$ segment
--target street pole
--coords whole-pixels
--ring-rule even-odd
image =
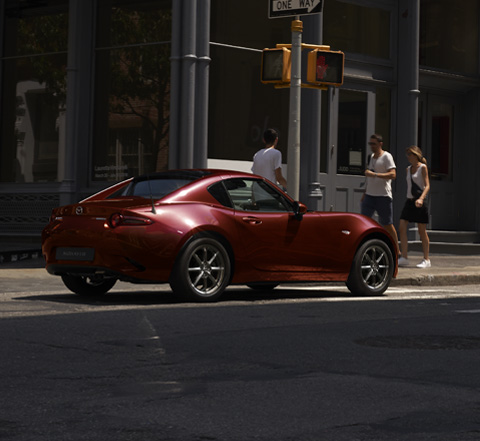
[[[289,195],[296,200],[299,200],[300,164],[300,124],[301,102],[301,60],[302,40],[303,22],[299,20],[299,16],[296,16],[294,21],[292,21],[291,73],[290,95],[289,118],[288,147],[288,157],[287,182]]]

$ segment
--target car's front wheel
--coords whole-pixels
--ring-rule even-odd
[[[371,239],[362,244],[356,252],[346,284],[348,288],[353,294],[366,296],[383,294],[388,287],[393,276],[394,264],[392,253],[390,249],[386,243],[379,239]]]
[[[208,237],[202,237],[192,241],[183,251],[179,257],[172,272],[170,280],[170,285],[174,294],[184,299],[204,302],[215,301],[221,296],[229,282],[231,271],[231,264],[229,256],[224,246],[218,240]]]
[[[61,276],[63,282],[68,289],[77,294],[85,296],[99,296],[104,294],[110,290],[116,283],[117,279],[111,278],[106,279],[102,277],[97,277],[66,275]]]

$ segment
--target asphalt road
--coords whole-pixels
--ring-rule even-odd
[[[341,286],[279,288],[271,294],[255,295],[245,287],[231,288],[223,301],[212,305],[177,303],[166,287],[119,285],[114,292],[98,300],[87,300],[69,293],[66,289],[31,277],[16,290],[0,293],[0,397],[0,440],[99,440],[232,441],[407,440],[478,440],[480,436],[479,368],[480,354],[480,294],[475,286],[417,289],[411,287],[390,289],[384,298],[354,298]]]

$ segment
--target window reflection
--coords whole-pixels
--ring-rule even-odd
[[[390,12],[385,10],[357,5],[343,2],[339,0],[329,0],[324,2],[324,44],[330,45],[332,49],[361,54],[386,59],[390,58]]]
[[[480,6],[478,0],[465,0],[454,2],[447,0],[421,0],[420,49],[420,64],[426,66],[468,74],[478,74],[479,52],[479,34],[478,19]]]
[[[92,180],[117,180],[130,176],[166,169],[168,162],[168,150],[170,83],[171,1],[150,2],[142,1],[125,4],[119,1],[105,2],[99,2],[97,30],[96,79],[94,144]]]
[[[64,138],[66,89],[66,77],[68,21],[68,0],[58,1],[44,2],[46,9],[33,8],[21,2],[11,2],[6,6],[2,93],[4,114],[2,120],[2,145],[0,159],[0,182],[49,182],[58,181],[63,178],[63,166],[59,160],[63,155],[65,148]]]

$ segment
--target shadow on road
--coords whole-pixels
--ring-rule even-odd
[[[102,296],[93,297],[76,295],[72,293],[58,294],[46,294],[16,297],[15,300],[44,301],[62,303],[88,305],[154,305],[193,304],[177,298],[167,287],[163,289],[154,291],[142,290],[134,291],[130,290],[110,292]],[[270,292],[258,291],[245,287],[229,287],[221,298],[213,304],[226,304],[233,302],[265,302],[279,300],[304,300],[334,298],[357,298],[347,291],[335,290],[309,287],[307,290],[305,287],[279,287]],[[207,302],[202,304],[212,304]]]

